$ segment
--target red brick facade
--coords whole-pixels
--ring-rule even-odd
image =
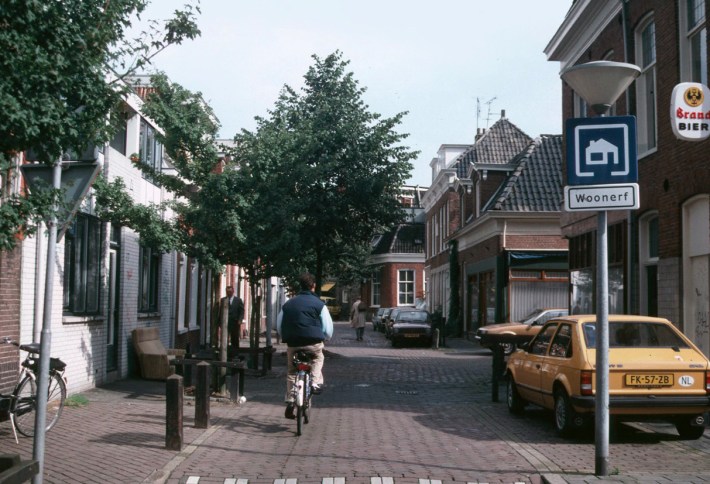
[[[9,337],[17,341],[20,335],[20,303],[21,281],[21,249],[17,248],[12,251],[4,252],[0,251],[0,337]],[[0,392],[6,392],[11,389],[17,379],[18,365],[19,361],[18,351],[15,346],[0,344]]]

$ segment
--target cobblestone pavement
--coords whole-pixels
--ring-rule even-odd
[[[356,342],[354,332],[344,323],[336,323],[336,336],[327,347],[325,393],[315,397],[312,418],[301,437],[295,436],[295,421],[284,419],[285,346],[277,345],[273,372],[264,377],[248,376],[246,383],[247,402],[241,405],[215,402],[211,403],[211,425],[207,430],[194,428],[194,406],[188,400],[184,414],[184,449],[180,452],[165,450],[165,383],[127,380],[84,393],[90,402],[84,406],[66,408],[56,428],[47,434],[44,483],[101,483],[236,484],[255,483],[296,484],[314,483],[333,484],[434,484],[460,482],[515,483],[658,482],[710,482],[710,438],[680,442],[672,426],[623,425],[610,446],[610,467],[613,475],[603,479],[593,476],[595,447],[591,435],[570,441],[556,437],[550,413],[530,407],[521,418],[510,416],[503,401],[504,389],[500,388],[501,402],[491,402],[490,354],[470,341],[449,338],[446,348],[391,348],[384,336],[367,328],[364,342]],[[14,442],[8,422],[0,425],[0,453],[18,453],[24,460],[32,457],[32,439],[21,438],[19,445]]]

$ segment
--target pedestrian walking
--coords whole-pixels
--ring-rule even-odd
[[[351,308],[350,315],[350,319],[351,327],[355,328],[357,341],[363,341],[365,325],[366,323],[366,313],[367,309],[366,304],[362,301],[360,296],[357,296],[356,299]]]

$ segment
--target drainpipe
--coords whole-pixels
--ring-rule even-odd
[[[40,289],[42,286],[43,252],[42,235],[42,224],[40,221],[37,225],[36,239],[35,268],[35,280],[34,303],[34,315],[32,337],[32,342],[36,343],[40,341],[42,325],[42,316],[41,312],[43,295]]]
[[[639,312],[640,308],[635,302],[638,298],[636,294],[638,290],[638,273],[637,269],[638,263],[638,256],[637,217],[631,209],[627,213],[627,253],[626,274],[628,282],[628,289],[626,292],[626,305],[625,312],[635,314]],[[630,46],[630,31],[628,23],[628,0],[620,0],[622,8],[622,31],[624,50],[624,62],[628,62],[631,57]],[[626,92],[626,115],[631,115],[630,86]]]

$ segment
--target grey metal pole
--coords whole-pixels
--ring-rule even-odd
[[[40,348],[39,365],[37,381],[37,405],[35,421],[35,429],[33,453],[33,459],[39,463],[39,471],[33,478],[33,484],[41,484],[43,479],[46,424],[46,410],[48,398],[49,376],[49,366],[51,351],[51,340],[52,306],[56,252],[57,230],[57,216],[58,204],[54,202],[50,219],[47,223],[48,237],[43,322],[40,341]],[[56,191],[61,188],[61,159],[56,162],[53,168],[53,187]]]
[[[597,306],[596,339],[596,387],[595,410],[595,476],[608,476],[609,452],[609,384],[608,361],[609,338],[608,321],[608,260],[607,237],[607,211],[598,211],[597,245]]]

